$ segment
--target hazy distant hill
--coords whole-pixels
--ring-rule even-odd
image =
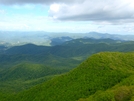
[[[72,57],[73,50],[77,55],[75,56],[80,55],[76,52],[79,48],[81,50],[80,53],[82,53],[83,47],[86,48],[88,48],[84,50],[90,52],[91,50],[95,50],[95,48],[99,48],[98,49],[103,47],[103,45],[108,47],[111,46],[115,47],[125,45],[131,44],[130,45],[134,44],[134,42],[132,41],[124,41],[120,40],[106,39],[97,39],[89,38],[85,39],[81,38],[82,39],[76,39],[69,41],[62,43],[64,44],[53,46],[39,46],[32,44],[27,44],[25,45],[12,47],[4,51],[6,55],[7,54],[35,54],[33,55],[38,54],[50,54],[63,56],[63,57],[70,54],[71,53]],[[110,49],[107,49],[108,50],[110,51]],[[124,46],[123,48],[125,48]],[[103,49],[105,50],[105,49],[107,48]]]
[[[62,36],[64,37],[59,37],[53,38],[51,39],[51,43],[49,43],[53,46],[58,45],[64,44],[63,43],[68,41],[73,40],[73,38],[66,36]]]
[[[71,68],[76,66],[81,62],[91,55],[95,53],[101,52],[104,51],[116,51],[125,52],[134,51],[134,42],[132,41],[127,41],[108,39],[95,39],[91,38],[85,39],[80,38],[82,39],[76,39],[69,41],[66,42],[60,45],[52,46],[39,46],[32,44],[27,44],[25,45],[12,47],[8,49],[1,51],[0,58],[0,64],[9,64],[23,62],[27,62],[40,63],[51,66],[52,67],[71,67]]]
[[[30,43],[38,45],[48,46],[53,45],[59,45],[65,42],[73,39],[86,38],[90,38],[103,39],[108,38],[116,40],[134,40],[134,35],[120,35],[116,34],[102,33],[97,32],[81,33],[67,33],[63,32],[57,33],[52,32],[36,31],[23,32],[15,31],[0,31],[0,45],[13,46],[23,45],[26,44]]]
[[[88,34],[87,32],[85,36],[89,38],[103,39],[108,38],[118,40],[132,40],[130,41],[134,40],[134,35],[126,35],[128,34],[124,35],[114,34],[105,33],[93,32],[89,32]]]
[[[134,64],[133,60],[134,56],[134,53],[126,53],[112,52],[114,53],[106,52],[102,52],[104,53],[99,53],[92,56],[82,63],[76,68],[68,73],[62,75],[54,78],[53,79],[36,86],[26,91],[20,93],[13,96],[12,97],[8,96],[7,100],[14,101],[78,101],[76,100],[83,101],[129,101],[133,101],[134,99],[134,94],[133,96],[134,90],[134,79],[133,81],[134,73]],[[4,101],[7,99],[3,97]]]

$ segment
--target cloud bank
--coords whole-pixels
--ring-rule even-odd
[[[130,23],[134,21],[134,1],[132,0],[82,0],[85,1],[81,3],[65,4],[66,3],[61,4],[57,4],[58,6],[58,10],[54,11],[56,10],[50,8],[50,10],[49,12],[51,17],[55,18],[54,19],[75,21],[97,21],[111,23],[115,23],[116,25],[117,21],[119,23]],[[55,4],[54,4],[50,6],[52,6],[57,5]]]
[[[134,22],[134,1],[132,0],[0,0],[0,4],[7,5],[14,5],[19,4],[17,5],[30,4],[43,4],[48,5],[50,6],[49,15],[52,18],[57,20],[66,21],[87,21],[100,22],[113,24],[132,23]]]

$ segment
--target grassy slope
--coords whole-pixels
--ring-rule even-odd
[[[116,90],[115,91],[117,95],[115,98],[118,99],[118,95],[120,98],[120,90],[124,88],[124,92],[129,94],[129,88],[126,88],[122,86],[128,84],[126,83],[131,82],[129,78],[133,75],[134,75],[134,64],[133,60],[134,56],[134,53],[113,53],[107,52],[105,53],[99,53],[94,55],[81,64],[76,68],[70,72],[55,78],[51,80],[37,86],[21,93],[11,98],[10,101],[58,101],[71,101],[82,100],[86,100],[88,99],[79,99],[82,98],[87,98],[93,95],[97,93],[95,92],[103,91],[101,92],[108,90],[117,85],[118,85]],[[114,101],[128,101],[126,100],[111,100]],[[123,84],[120,86],[120,82],[121,83]],[[104,101],[109,101],[107,100],[101,100]],[[92,100],[94,99],[90,100],[88,101],[94,101]],[[133,86],[133,83],[130,85]],[[126,81],[123,80],[127,80],[127,82]],[[100,100],[95,100],[98,101]]]

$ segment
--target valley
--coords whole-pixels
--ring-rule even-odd
[[[82,101],[93,101],[94,98],[97,101],[101,101],[97,99],[101,99],[104,101],[104,99],[118,99],[118,95],[117,93],[117,98],[115,98],[116,94],[115,92],[121,94],[120,90],[123,89],[125,90],[123,94],[129,92],[132,86],[132,94],[133,90],[133,80],[129,81],[129,79],[132,79],[134,70],[133,68],[134,66],[133,61],[134,55],[133,50],[134,52],[134,42],[130,41],[107,39],[103,39],[85,38],[87,39],[79,38],[81,39],[76,39],[64,42],[60,45],[50,46],[46,46],[30,44],[27,44],[19,46],[8,47],[4,45],[0,47],[0,101],[42,101],[42,100],[49,101],[77,101],[75,100]],[[124,99],[130,99],[134,95],[129,94]],[[131,85],[127,85],[128,81]],[[108,92],[109,95],[105,94]],[[121,100],[115,100],[118,101],[123,101]],[[99,98],[104,97],[105,98]]]

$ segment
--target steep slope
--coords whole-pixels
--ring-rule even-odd
[[[86,98],[94,94],[98,91],[104,91],[113,87],[121,82],[126,79],[133,75],[134,75],[134,63],[133,61],[134,57],[134,53],[121,53],[115,52],[111,53],[109,52],[105,52],[103,53],[99,53],[92,56],[85,61],[76,68],[70,72],[55,78],[49,81],[39,85],[31,89],[18,94],[10,99],[10,101],[75,101],[80,99],[81,98]],[[116,100],[117,101],[125,101],[123,100]],[[102,101],[106,101],[108,100],[104,100]],[[116,101],[114,100],[112,100],[112,101]]]
[[[124,79],[119,83],[113,87],[108,89],[104,91],[100,90],[95,93],[96,94],[91,95],[87,98],[81,98],[77,101],[134,101],[134,81],[133,77],[134,79],[134,74],[130,76],[129,77]]]

